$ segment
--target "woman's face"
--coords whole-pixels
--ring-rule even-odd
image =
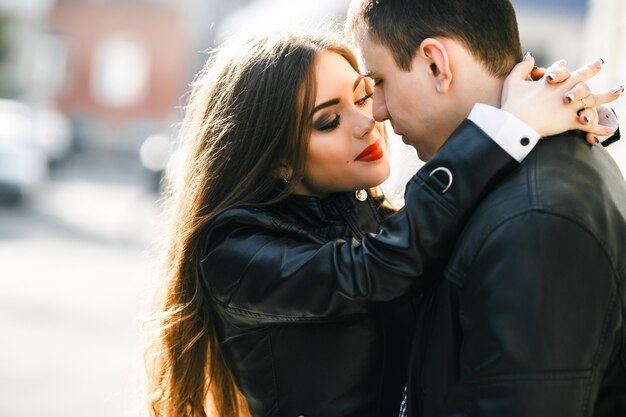
[[[334,192],[347,191],[378,186],[389,176],[390,169],[382,124],[374,121],[372,117],[371,87],[366,84],[370,81],[361,77],[352,67],[344,57],[332,51],[322,51],[317,54],[315,67],[317,84],[317,92],[314,109],[310,118],[312,125],[312,133],[307,151],[305,171],[302,181],[294,184],[294,194],[323,196]]]

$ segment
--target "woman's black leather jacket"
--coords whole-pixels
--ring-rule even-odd
[[[499,177],[519,165],[473,123],[467,120],[431,160],[410,180],[405,193],[405,207],[381,222],[380,204],[370,198],[360,202],[353,193],[336,194],[322,200],[315,197],[293,196],[275,206],[234,208],[219,215],[204,232],[200,269],[207,294],[216,318],[216,328],[225,358],[253,416],[326,417],[351,416],[397,416],[405,376],[414,318],[410,302],[431,277],[438,276],[466,219],[481,197]]]

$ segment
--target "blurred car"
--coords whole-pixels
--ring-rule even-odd
[[[45,178],[47,174],[47,166],[45,157],[42,151],[16,143],[6,143],[0,138],[0,202],[12,202],[20,200],[27,195],[31,194],[34,190]]]
[[[0,202],[14,202],[33,192],[47,178],[49,158],[45,148],[37,141],[36,134],[38,127],[34,113],[30,107],[18,101],[0,99]]]

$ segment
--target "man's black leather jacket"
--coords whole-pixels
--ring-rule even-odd
[[[414,294],[427,280],[430,271],[440,270],[469,214],[494,181],[520,165],[471,122],[466,121],[431,160],[409,182],[405,195],[406,206],[382,222],[373,224],[371,202],[356,201],[351,195],[337,195],[324,202],[312,197],[295,197],[273,207],[240,207],[229,210],[218,216],[204,232],[200,270],[216,319],[216,327],[225,358],[253,416],[325,417],[342,416],[388,416],[397,413],[403,386],[413,316],[406,302],[407,294]]]
[[[423,304],[414,345],[409,387],[409,415],[424,417],[617,417],[626,415],[626,186],[618,167],[602,147],[588,145],[571,131],[561,137],[544,139],[516,170],[500,183],[478,206],[458,242],[443,281],[434,283]]]

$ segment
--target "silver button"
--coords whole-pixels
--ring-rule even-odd
[[[358,189],[355,193],[355,198],[360,201],[362,202],[366,200],[367,198],[367,192],[363,189],[359,190]]]
[[[436,172],[441,172],[439,171],[446,173],[448,176],[448,183],[446,187],[441,191],[441,195],[447,192],[451,186],[453,182],[453,176],[451,172],[448,168],[442,167],[438,167],[431,172],[429,176],[433,176]]]

